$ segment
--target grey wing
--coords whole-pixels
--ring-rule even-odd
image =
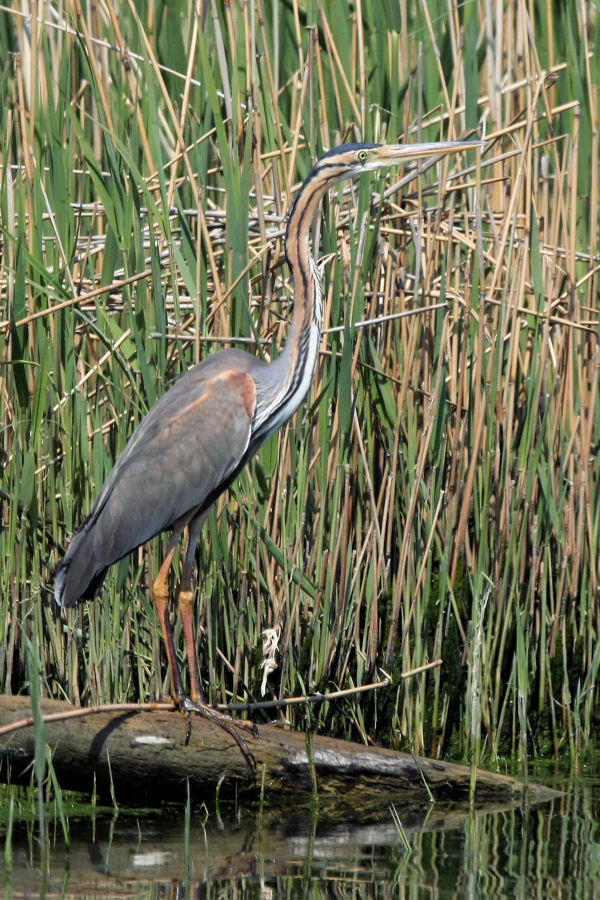
[[[210,505],[229,483],[246,459],[256,401],[256,385],[249,373],[221,365],[195,368],[162,397],[140,424],[122,453],[97,499],[87,519],[73,538],[57,574],[55,596],[64,605],[73,605],[83,595],[100,586],[107,568],[132,550],[187,516],[191,517]]]

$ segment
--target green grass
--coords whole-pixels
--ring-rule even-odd
[[[316,381],[307,403],[219,502],[201,541],[198,616],[207,616],[200,663],[211,700],[235,701],[260,692],[261,631],[281,627],[279,667],[268,682],[277,697],[370,683],[382,668],[393,674],[393,687],[314,709],[289,708],[292,725],[417,751],[493,762],[500,755],[580,755],[598,735],[599,400],[598,395],[598,8],[573,2],[512,4],[500,24],[483,3],[406,3],[373,2],[349,18],[346,4],[217,4],[196,24],[192,4],[116,5],[83,6],[84,16],[31,25],[31,39],[18,12],[0,11],[0,406],[1,438],[0,691],[30,692],[27,646],[39,658],[39,692],[86,704],[160,696],[169,685],[149,587],[166,543],[160,538],[113,568],[100,601],[56,618],[51,606],[52,571],[138,421],[175,379],[206,354],[232,344],[268,358],[285,341],[291,295],[282,239],[285,213],[297,187],[319,152],[343,140],[436,140],[484,127],[489,143],[479,168],[474,153],[433,166],[417,179],[395,171],[334,192],[325,202],[317,254],[326,262],[325,330]],[[401,674],[440,658],[444,663],[406,680]]]

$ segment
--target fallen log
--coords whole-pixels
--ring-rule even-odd
[[[387,815],[390,802],[401,803],[403,810],[422,808],[429,800],[429,791],[436,801],[464,802],[469,799],[470,775],[469,767],[319,736],[307,741],[307,735],[272,725],[261,725],[259,739],[248,736],[248,744],[256,760],[256,769],[250,765],[231,736],[211,721],[194,715],[189,744],[185,745],[187,726],[185,717],[167,704],[127,705],[78,711],[62,701],[42,700],[39,708],[45,719],[45,741],[51,750],[54,770],[61,788],[106,797],[114,796],[118,803],[157,807],[165,802],[186,800],[188,787],[193,801],[200,802],[242,791],[250,799],[262,793],[267,804],[307,802],[317,791],[320,809],[333,805],[338,813],[383,809]],[[34,727],[21,721],[31,715],[31,700],[25,696],[0,696],[0,781],[29,784],[35,749]],[[525,786],[511,777],[478,769],[475,804],[511,802],[526,795],[529,800],[541,801],[557,796],[557,792],[537,786]],[[20,726],[8,731],[13,722]]]

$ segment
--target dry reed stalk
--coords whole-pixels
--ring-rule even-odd
[[[469,732],[456,711],[466,710],[476,753],[522,744],[527,712],[531,731],[560,748],[562,727],[578,747],[577,681],[592,673],[600,614],[598,601],[597,338],[598,167],[591,164],[588,197],[581,198],[582,166],[598,157],[597,41],[584,4],[573,11],[582,49],[578,73],[585,90],[574,100],[568,80],[576,61],[553,45],[554,24],[540,7],[520,1],[501,10],[489,1],[460,13],[456,4],[399,4],[400,31],[379,35],[364,3],[349,22],[338,23],[325,2],[312,22],[296,1],[276,34],[261,4],[208,4],[201,21],[190,4],[178,7],[189,53],[171,93],[173,69],[156,39],[156,23],[133,8],[69,6],[69,19],[51,30],[40,19],[28,38],[15,11],[20,58],[5,88],[1,194],[5,249],[0,265],[0,354],[9,376],[0,394],[5,459],[4,548],[18,547],[7,575],[2,685],[15,685],[30,608],[51,637],[42,654],[49,670],[70,674],[68,679],[49,680],[47,690],[115,697],[162,689],[150,606],[144,588],[159,547],[118,571],[101,604],[86,613],[87,644],[79,647],[60,627],[43,624],[44,592],[66,530],[82,514],[144,406],[186,367],[236,335],[268,357],[286,335],[288,275],[282,259],[283,213],[316,151],[346,138],[455,136],[474,119],[486,123],[490,150],[483,156],[401,178],[337,193],[326,205],[319,246],[328,275],[323,342],[310,415],[299,414],[236,487],[208,528],[202,555],[209,670],[217,692],[234,695],[257,676],[253,652],[264,624],[282,624],[284,654],[275,693],[288,695],[302,680],[311,691],[336,680],[361,683],[385,657],[397,677],[411,663],[444,656],[445,670],[427,673],[417,687],[351,713],[363,738],[375,726],[433,753],[469,746]],[[479,655],[480,702],[470,705],[467,671],[469,625],[480,580],[490,580]],[[50,162],[65,171],[66,208],[53,189]],[[346,730],[342,717],[328,707],[319,723]],[[478,86],[469,66],[485,40]],[[121,643],[113,652],[107,619],[118,624]],[[241,246],[236,223],[249,221],[250,235]],[[60,59],[71,56],[69,92]],[[389,95],[374,93],[383,69]],[[149,117],[146,91],[159,108]],[[549,24],[541,42],[537,21]]]

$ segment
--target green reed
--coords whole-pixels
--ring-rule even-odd
[[[0,685],[6,693],[27,689],[26,646],[39,658],[41,693],[87,703],[161,696],[169,688],[149,587],[165,546],[163,536],[114,567],[98,602],[56,617],[50,606],[52,571],[142,415],[181,374],[209,352],[232,344],[269,358],[285,340],[291,297],[282,244],[285,211],[316,154],[340,141],[455,138],[484,121],[491,145],[479,165],[474,153],[434,166],[412,181],[395,172],[333,192],[325,203],[317,253],[326,266],[325,332],[315,385],[306,404],[219,502],[207,525],[199,552],[198,623],[202,617],[201,665],[211,701],[259,696],[262,630],[281,628],[279,667],[268,683],[276,697],[369,683],[390,671],[392,688],[321,706],[314,714],[322,732],[491,762],[500,754],[580,754],[597,733],[599,473],[595,450],[599,439],[597,274],[598,216],[598,35],[595,20],[582,21],[582,4],[566,3],[552,13],[546,3],[510,4],[500,28],[483,3],[372,4],[350,19],[343,3],[296,4],[275,13],[261,4],[208,4],[199,23],[192,5],[179,0],[164,7],[150,30],[150,12],[123,5],[85,6],[81,21],[66,7],[59,28],[37,23],[29,37],[17,12],[1,12],[0,271],[1,454]],[[439,660],[443,663],[404,680],[403,673]],[[291,707],[289,720],[304,728],[304,712]]]

